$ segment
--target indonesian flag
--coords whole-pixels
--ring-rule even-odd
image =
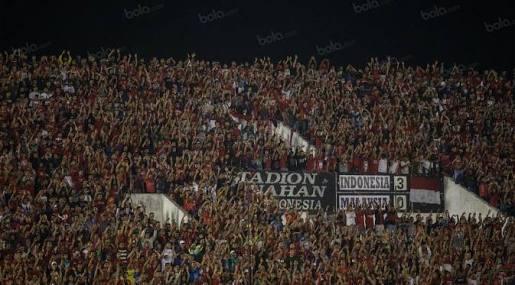
[[[439,204],[441,204],[440,193],[439,189],[440,187],[440,183],[439,178],[422,177],[418,177],[414,176],[415,177],[411,177],[410,194],[410,201],[414,203]]]

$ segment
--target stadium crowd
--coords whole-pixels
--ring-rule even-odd
[[[284,122],[298,132],[320,151],[316,156],[307,159],[322,161],[321,167],[316,167],[318,163],[308,163],[308,170],[321,170],[367,173],[438,174],[443,172],[453,177],[456,183],[461,184],[487,201],[493,206],[513,214],[514,208],[514,134],[513,124],[515,117],[513,110],[514,83],[503,72],[448,69],[437,62],[424,68],[407,66],[393,57],[383,61],[372,59],[363,70],[351,66],[337,68],[324,61],[318,66],[313,58],[306,66],[291,57],[275,65],[268,59],[259,60],[246,78],[245,84],[258,89],[246,104],[238,104],[238,110],[243,111],[248,117]]]
[[[486,198],[497,197],[497,206],[508,208],[513,200],[512,129],[504,123],[512,114],[501,111],[512,106],[506,93],[512,88],[502,76],[494,73],[447,78],[442,86],[443,75],[414,70],[389,62],[381,64],[374,60],[364,72],[349,68],[339,74],[326,63],[302,65],[291,57],[275,66],[267,59],[256,60],[255,64],[233,64],[226,66],[189,57],[183,61],[168,59],[143,59],[114,50],[104,58],[83,58],[64,52],[58,56],[29,57],[17,51],[0,55],[0,284],[396,284],[432,284],[468,282],[475,284],[493,284],[512,272],[514,226],[509,217],[450,217],[444,214],[436,221],[400,216],[392,209],[380,209],[371,204],[366,208],[347,209],[334,215],[319,214],[313,219],[303,219],[297,213],[278,208],[274,199],[248,185],[231,183],[235,173],[242,169],[255,170],[383,171],[384,167],[364,166],[369,159],[389,159],[387,171],[395,170],[393,157],[405,157],[415,172],[419,157],[432,162],[429,167],[420,167],[421,171],[436,171],[434,156],[448,155],[452,164],[442,166],[453,171],[458,182],[473,177]],[[477,120],[486,125],[471,138],[455,129],[448,118],[457,119],[446,108],[463,108],[447,93],[423,87],[421,78],[442,87],[475,90],[462,96],[479,93],[497,112],[485,114],[478,108]],[[171,222],[160,224],[139,205],[133,205],[128,194],[134,192],[157,192],[169,195],[195,217],[180,227]],[[320,151],[312,155],[290,147],[273,135],[271,128],[279,121],[287,122],[311,139]],[[413,113],[418,103],[431,109],[434,99],[439,99],[439,114],[414,127]],[[374,130],[371,112],[387,123]],[[420,98],[410,96],[411,88],[429,90]],[[412,136],[409,128],[423,130]],[[399,98],[384,90],[402,93]],[[417,98],[415,103],[402,103]]]

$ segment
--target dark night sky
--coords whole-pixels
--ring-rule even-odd
[[[437,60],[482,68],[494,68],[509,70],[513,69],[515,50],[515,30],[514,1],[499,0],[489,1],[368,0],[338,1],[190,1],[184,2],[160,0],[144,1],[129,0],[124,1],[9,1],[2,0],[0,6],[0,49],[5,50],[28,46],[28,51],[35,54],[56,53],[65,48],[80,53],[95,52],[108,47],[121,47],[127,52],[136,52],[148,56],[172,56],[182,58],[189,52],[196,52],[199,57],[227,62],[231,60],[250,61],[256,56],[269,56],[275,59],[294,54],[305,60],[314,55],[318,58],[328,57],[335,64],[363,64],[371,56],[383,57],[389,55],[406,59],[409,63],[425,64]]]

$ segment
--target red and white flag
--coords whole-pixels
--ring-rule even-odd
[[[439,204],[441,204],[440,193],[440,182],[439,178],[421,177],[417,177],[415,176],[410,178],[410,201],[414,203]]]

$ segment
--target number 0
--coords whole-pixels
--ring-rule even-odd
[[[402,210],[406,210],[407,205],[406,202],[406,197],[401,195],[395,196],[395,201],[396,207]]]
[[[397,196],[397,207],[403,209],[404,207],[404,202],[403,198],[399,196],[398,198]]]

